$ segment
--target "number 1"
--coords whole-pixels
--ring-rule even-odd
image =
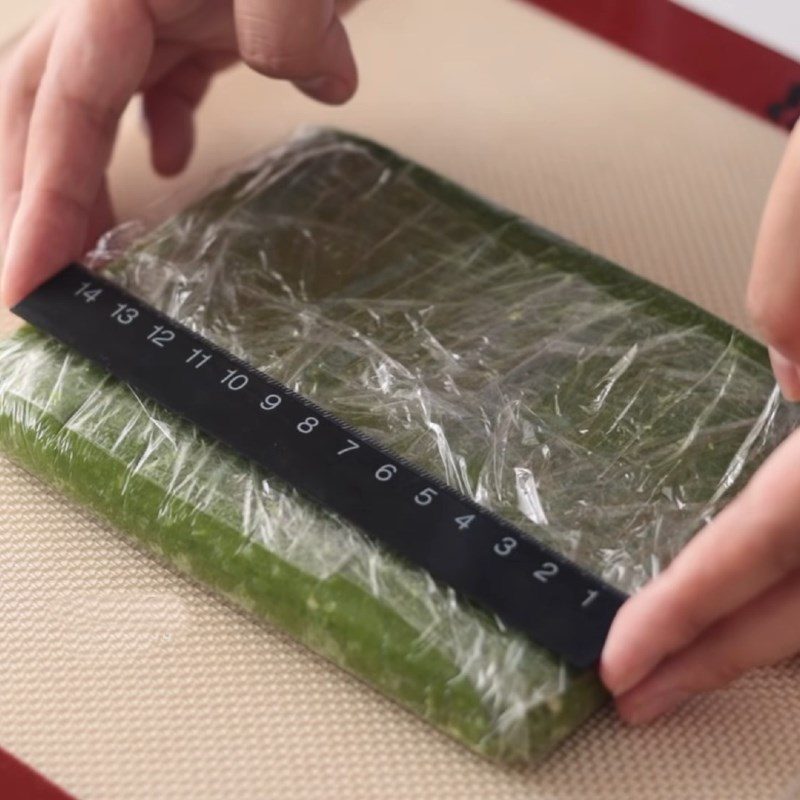
[[[593,590],[588,590],[587,596],[581,604],[581,608],[585,608],[592,604],[594,600],[598,597],[600,591],[591,589]]]

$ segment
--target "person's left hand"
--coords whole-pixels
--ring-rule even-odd
[[[11,307],[69,262],[80,258],[114,222],[107,172],[122,114],[133,98],[140,95],[154,169],[165,177],[183,172],[195,146],[195,113],[216,74],[238,62],[265,76],[289,81],[308,96],[331,105],[346,102],[357,89],[357,68],[341,15],[358,0],[52,0],[45,13],[26,32],[0,49],[0,245],[6,251],[0,283],[0,303]]]

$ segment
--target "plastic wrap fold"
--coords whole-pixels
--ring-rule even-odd
[[[304,133],[238,173],[228,184],[134,243],[112,266],[111,274],[137,294],[404,455],[627,592],[640,588],[742,486],[748,475],[797,422],[798,412],[781,401],[760,346],[692,305],[476,197],[373,143],[330,130]],[[548,752],[606,699],[594,672],[577,672],[341,522],[44,335],[27,328],[0,345],[0,446],[20,463],[136,537],[191,575],[272,623],[476,750],[507,760],[529,760]]]

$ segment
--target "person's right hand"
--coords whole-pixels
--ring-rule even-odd
[[[358,83],[355,62],[339,14],[354,1],[318,0],[56,0],[53,7],[23,36],[4,49],[0,61],[0,238],[6,250],[1,289],[3,304],[13,305],[71,260],[78,259],[114,221],[105,176],[121,114],[135,94],[142,93],[153,165],[163,176],[179,173],[187,163],[194,145],[193,115],[214,73],[240,60],[266,76],[289,80],[310,96],[325,103],[342,103],[351,97]],[[246,125],[247,109],[242,109],[242,121]]]
[[[769,665],[800,654],[800,479],[800,430],[796,430],[774,451],[739,494],[688,544],[671,564],[623,606],[614,621],[601,659],[600,672],[623,717],[634,723],[649,722],[697,694],[721,688],[753,668]],[[761,225],[748,290],[748,305],[753,320],[769,347],[775,375],[787,400],[800,401],[800,129],[797,125],[773,184]]]
[[[784,396],[791,401],[800,401],[800,123],[795,127],[772,185],[761,223],[748,288],[748,310],[757,330],[767,342],[774,372]]]

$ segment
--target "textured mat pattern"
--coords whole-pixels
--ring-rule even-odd
[[[503,771],[468,753],[347,676],[176,575],[0,459],[0,743],[82,798],[415,798],[567,800],[673,800],[796,800],[800,765],[800,662],[765,670],[647,730],[625,730],[609,713],[598,716],[536,772]],[[784,140],[776,131],[521,4],[505,0],[406,0],[402,4],[369,0],[351,20],[364,78],[362,96],[347,109],[325,111],[239,71],[221,80],[205,111],[203,147],[187,181],[281,137],[301,121],[321,121],[353,128],[385,141],[495,199],[671,287],[738,324],[745,322],[740,301],[760,207]],[[161,188],[140,169],[142,145],[135,115],[127,120],[114,171],[118,207],[128,215]],[[230,124],[244,107],[251,116],[247,122]]]

